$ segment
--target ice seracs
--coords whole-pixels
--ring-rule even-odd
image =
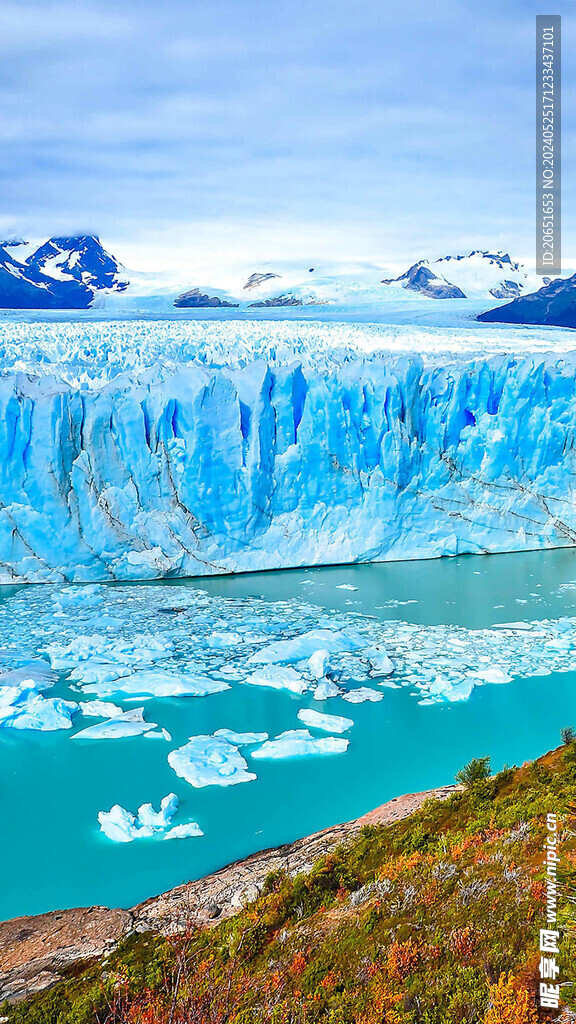
[[[3,375],[0,384],[0,449],[6,453],[0,488],[0,583],[155,579],[312,565],[436,557],[465,553],[526,550],[571,544],[576,533],[576,455],[569,442],[576,425],[576,359],[569,331],[550,328],[547,332],[491,327],[421,329],[409,326],[300,323],[156,323],[0,324]],[[64,450],[70,471],[61,470]]]

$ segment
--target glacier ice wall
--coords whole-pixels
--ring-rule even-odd
[[[497,552],[576,543],[575,471],[576,354],[413,357],[395,353],[348,354],[314,363],[299,356],[283,363],[262,358],[236,366],[202,364],[200,360],[71,380],[48,364],[34,372],[11,365],[0,378],[0,582],[122,580],[234,572],[318,564],[431,557],[468,552]]]

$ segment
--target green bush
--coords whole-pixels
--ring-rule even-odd
[[[490,757],[486,756],[479,758],[474,758],[459,771],[455,777],[455,781],[468,787],[488,779],[491,774]]]

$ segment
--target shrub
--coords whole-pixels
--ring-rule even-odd
[[[512,974],[502,973],[497,984],[490,986],[488,1009],[484,1017],[484,1024],[537,1024],[538,1016],[530,994],[524,989],[518,987]]]
[[[573,726],[563,727],[560,731],[560,735],[563,743],[568,746],[573,743],[576,738],[576,730]]]
[[[466,786],[470,786],[488,779],[491,773],[490,760],[489,756],[473,759],[467,764],[456,774],[455,778],[457,782]]]

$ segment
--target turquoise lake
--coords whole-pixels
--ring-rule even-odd
[[[576,670],[517,678],[503,685],[479,685],[468,700],[421,705],[410,687],[383,690],[381,703],[349,704],[340,697],[321,702],[283,690],[241,685],[207,697],[154,698],[145,702],[146,718],[170,730],[172,742],[141,737],[74,743],[67,731],[44,733],[0,728],[0,785],[2,812],[0,919],[81,905],[129,906],[180,883],[201,876],[251,852],[286,842],[334,823],[356,817],[395,796],[451,782],[456,771],[472,757],[490,755],[494,770],[535,757],[559,743],[559,728],[576,723]],[[227,600],[229,617],[258,598],[260,613],[275,602],[308,603],[329,616],[368,616],[379,622],[400,621],[430,627],[445,625],[480,631],[501,623],[573,617],[576,603],[576,554],[573,548],[552,551],[262,573],[131,585],[132,590],[145,587],[158,603],[178,605],[178,594],[190,587]],[[193,788],[171,770],[165,756],[195,734],[209,734],[222,727],[275,734],[300,727],[295,714],[303,707],[354,719],[346,754],[249,762],[257,781],[229,787]],[[198,820],[205,836],[170,842],[142,841],[114,844],[99,831],[97,814],[117,803],[133,811],[148,800],[158,807],[161,797],[173,790],[181,800],[177,821]],[[0,603],[50,600],[51,587],[2,587]],[[6,649],[13,641],[6,615],[0,633],[0,645]],[[78,698],[62,680],[49,695]],[[112,598],[117,585],[106,584]]]

